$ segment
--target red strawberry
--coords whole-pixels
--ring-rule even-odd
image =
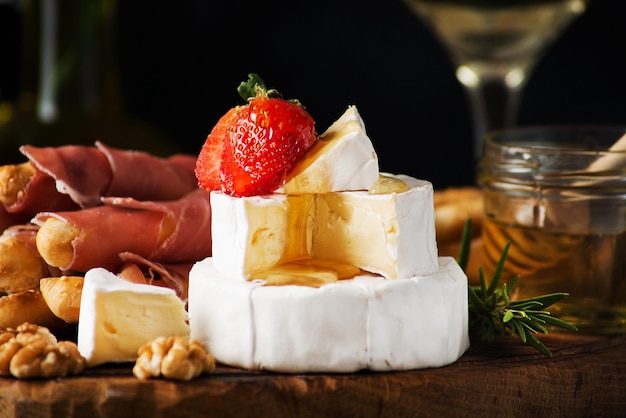
[[[220,164],[222,157],[224,139],[228,134],[229,121],[237,108],[233,108],[221,117],[208,136],[199,154],[196,164],[195,174],[198,180],[200,187],[206,190],[221,190]]]
[[[248,100],[248,104],[232,108],[221,118],[208,136],[198,157],[195,173],[200,186],[206,190],[221,190],[234,196],[250,196],[270,193],[282,185],[287,174],[291,171],[298,160],[313,144],[317,138],[313,119],[297,101],[282,99],[276,90],[267,90],[262,80],[256,74],[250,74],[248,81],[241,84],[238,90],[241,96]]]

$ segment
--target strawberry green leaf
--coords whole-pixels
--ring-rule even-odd
[[[237,91],[244,101],[248,102],[250,100],[258,96],[260,92],[262,94],[267,94],[267,89],[265,83],[261,77],[257,74],[253,73],[248,73],[248,80],[241,82],[237,89]]]

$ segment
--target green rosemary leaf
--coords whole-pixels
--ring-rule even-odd
[[[490,297],[490,307],[491,311],[496,311],[497,309],[498,297]],[[493,295],[488,295],[491,296]]]
[[[552,357],[552,353],[551,352],[535,335],[531,334],[529,334],[526,343],[528,344],[543,354],[547,357]]]
[[[544,309],[558,302],[570,294],[558,291],[558,293],[554,293],[542,295],[540,296],[534,297],[530,300],[541,302],[544,308]]]
[[[502,289],[501,293],[505,306],[508,307],[510,306],[510,301],[509,297],[506,283],[504,283],[502,287]]]
[[[551,325],[555,326],[571,331],[578,331],[577,327],[568,322],[556,317],[555,317],[548,314],[544,316],[541,317],[545,320],[545,322]]]
[[[513,316],[519,319],[528,318],[526,311],[520,310],[506,309],[511,312],[512,312]]]
[[[511,281],[511,282],[508,286],[509,295],[512,292],[517,285],[521,278],[521,276],[520,275],[516,275]]]
[[[512,324],[520,339],[525,343],[527,342],[527,334],[524,328],[522,323],[518,321],[512,321]]]
[[[481,294],[485,295],[487,289],[485,276],[484,273],[482,266],[479,266],[479,274],[480,286]]]
[[[532,307],[541,307],[542,310],[550,306],[559,301],[563,297],[556,297],[562,295],[568,295],[566,294],[552,294],[550,295],[546,295],[523,299],[516,300],[511,302],[511,306],[513,306],[519,309],[528,309]]]
[[[533,319],[528,317],[524,317],[519,319],[520,323],[525,327],[534,332],[540,332],[544,334],[548,334],[548,330],[544,327],[538,322],[533,320]]]
[[[524,311],[526,315],[538,318],[540,320],[543,322],[544,321],[542,317],[544,314],[551,315],[547,312],[542,310],[524,309],[523,308],[523,313]]]
[[[540,302],[532,299],[523,299],[525,300],[512,301],[509,306],[511,309],[524,310],[528,310],[532,308],[543,308],[544,305]]]
[[[504,323],[511,321],[514,317],[514,313],[509,310],[507,310],[503,316],[503,322],[506,322]]]
[[[498,286],[504,267],[509,247],[510,247],[510,240],[505,245],[499,260],[497,264],[491,281],[487,289],[487,294],[491,295],[495,292]]]
[[[468,292],[469,302],[470,306],[474,306],[474,310],[484,311],[486,308],[482,300],[477,294],[475,290],[475,289],[471,287],[472,286],[468,287]]]

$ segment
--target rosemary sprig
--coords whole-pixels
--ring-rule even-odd
[[[475,335],[485,342],[491,341],[496,334],[503,335],[517,335],[523,343],[530,345],[548,357],[552,356],[551,351],[535,336],[538,332],[549,334],[546,325],[556,326],[572,331],[577,331],[576,327],[570,323],[553,316],[545,309],[566,297],[568,293],[560,292],[543,295],[530,298],[512,301],[509,296],[520,280],[519,274],[513,278],[510,284],[504,283],[499,286],[510,243],[506,242],[491,280],[488,284],[482,267],[479,267],[479,275],[480,285],[468,286],[469,329],[471,334]],[[469,258],[471,238],[471,218],[465,222],[462,238],[461,247],[457,261],[465,272]]]

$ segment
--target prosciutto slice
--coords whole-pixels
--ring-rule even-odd
[[[131,198],[103,198],[103,204],[130,210],[141,210],[166,214],[170,220],[175,220],[175,230],[159,246],[155,248],[149,256],[149,260],[175,263],[189,261],[197,261],[210,255],[211,243],[211,212],[209,198],[209,192],[199,189],[186,195],[183,199],[167,202],[141,201]]]
[[[37,147],[26,145],[20,147],[20,151],[42,172],[53,179],[56,192],[66,195],[82,209],[100,205],[102,196],[113,196],[130,197],[140,200],[164,201],[177,199],[198,188],[197,180],[194,173],[196,156],[180,154],[165,158],[160,158],[142,151],[122,150],[109,147],[100,142],[96,142],[95,147],[80,145],[69,145],[57,147]]]
[[[24,223],[29,221],[29,219],[21,214],[8,212],[4,206],[5,205],[0,205],[0,233],[8,228],[13,225],[20,224]]]
[[[165,287],[174,290],[181,300],[187,302],[188,292],[188,283],[189,273],[194,263],[191,262],[174,264],[160,263],[148,260],[134,253],[125,252],[118,255],[123,263],[117,273],[121,277],[131,282],[147,284]]]
[[[23,145],[20,150],[35,166],[39,170],[54,180],[55,188],[58,192],[67,195],[77,204],[81,207],[97,206],[100,202],[100,196],[106,193],[113,174],[109,163],[105,155],[100,151],[93,147],[78,145],[39,148],[28,145]]]
[[[36,245],[35,240],[38,226],[31,224],[23,224],[19,225],[13,225],[5,230],[1,236],[10,236],[18,239],[25,244],[26,247],[34,253],[37,253]]]
[[[121,150],[106,146],[100,142],[96,142],[96,146],[107,158],[113,174],[108,188],[102,196],[131,197],[138,200],[174,200],[198,188],[198,183],[195,174],[196,157],[182,154],[174,155],[164,159],[156,157],[145,152]]]
[[[119,255],[126,252],[135,254],[153,262],[178,264],[198,261],[211,255],[211,213],[208,192],[197,189],[180,199],[169,201],[141,201],[131,198],[104,198],[101,206],[66,212],[43,212],[36,215],[31,222],[41,226],[48,218],[53,217],[80,230],[80,234],[72,241],[73,255],[71,262],[64,266],[56,266],[64,270],[71,270],[83,272],[95,267],[103,267],[114,272],[123,262]]]
[[[28,221],[37,213],[43,211],[66,211],[78,209],[78,205],[68,195],[59,193],[56,189],[55,180],[47,174],[36,168],[35,173],[24,190],[20,192],[17,200],[13,203],[3,205],[5,211],[9,213],[15,214],[14,219],[20,219],[23,221]]]

